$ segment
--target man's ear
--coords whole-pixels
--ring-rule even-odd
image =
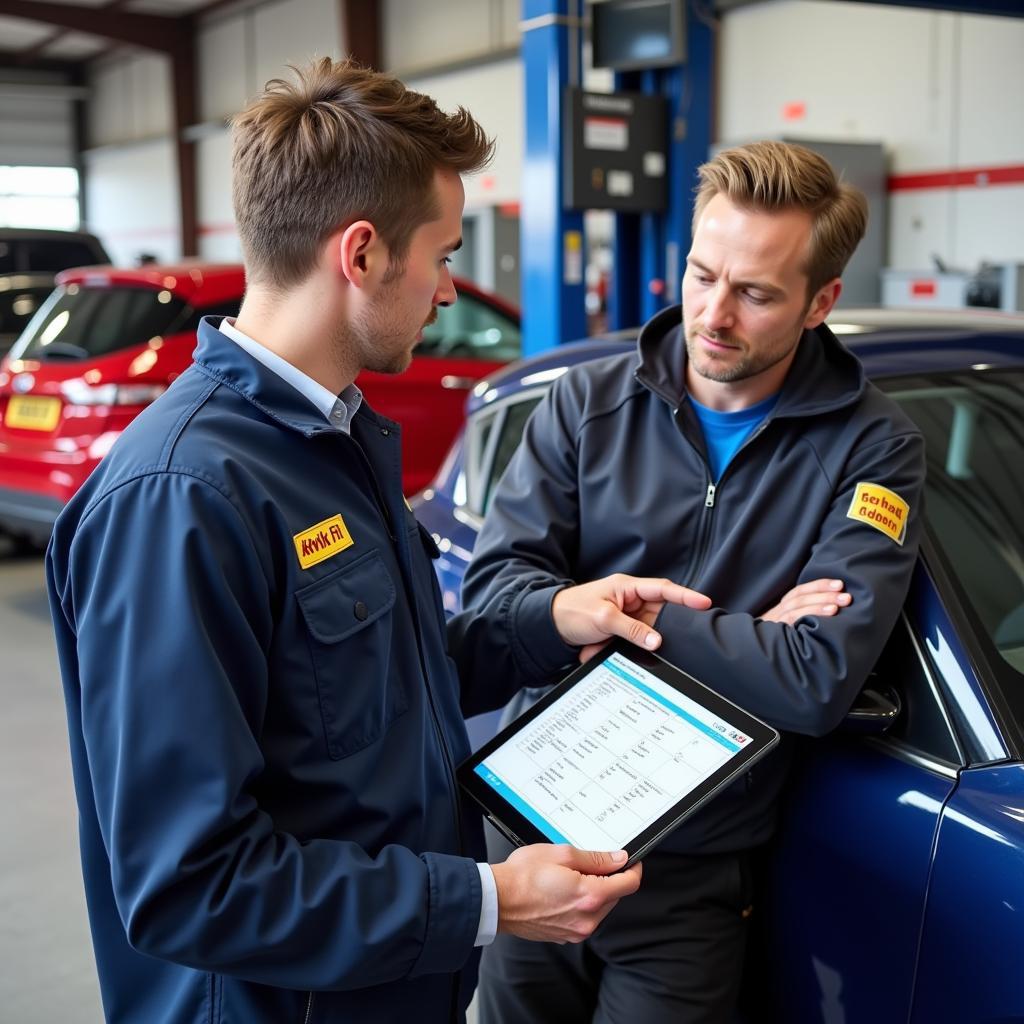
[[[835,278],[820,288],[813,298],[803,325],[805,329],[813,329],[823,323],[834,307],[842,291],[842,285],[839,278]]]
[[[336,266],[340,274],[353,286],[361,289],[375,284],[386,268],[388,257],[387,251],[374,225],[365,219],[353,223],[331,237],[328,242]]]

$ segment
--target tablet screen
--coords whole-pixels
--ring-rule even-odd
[[[729,718],[729,708],[744,718],[739,709],[722,701],[725,711],[713,711],[684,694],[620,651],[615,651],[473,767],[475,774],[551,841],[594,850],[621,849],[727,764],[739,758],[752,742]]]

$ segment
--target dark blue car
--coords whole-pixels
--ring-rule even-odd
[[[895,311],[836,311],[829,323],[862,361],[875,383],[898,401],[924,432],[927,444],[926,535],[903,616],[843,728],[824,740],[806,741],[792,783],[768,873],[761,920],[769,937],[750,957],[758,977],[747,998],[750,1020],[789,1024],[953,1024],[1024,1021],[1024,318],[978,313],[899,314]],[[575,363],[632,348],[631,334],[570,345],[506,368],[477,385],[469,401],[467,422],[433,484],[415,500],[417,517],[434,535],[442,554],[436,563],[447,610],[458,609],[460,582],[493,491],[521,437],[526,418],[553,381]]]

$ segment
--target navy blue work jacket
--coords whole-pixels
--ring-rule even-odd
[[[468,753],[455,672],[445,650],[444,617],[430,559],[431,539],[418,526],[402,496],[399,428],[364,406],[353,419],[351,437],[336,429],[297,391],[204,321],[194,365],[134,421],[57,521],[46,564],[67,707],[88,905],[107,1019],[142,1024],[314,1024],[318,1022],[447,1022],[461,1017],[473,979],[482,890],[474,860],[483,859],[479,820],[461,812],[452,767]]]

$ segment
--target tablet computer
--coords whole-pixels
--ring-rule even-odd
[[[563,680],[542,699],[459,766],[457,776],[462,787],[482,806],[491,822],[516,845],[544,842],[565,843],[588,850],[627,850],[630,865],[776,745],[780,736],[774,729],[656,655],[618,639]]]

